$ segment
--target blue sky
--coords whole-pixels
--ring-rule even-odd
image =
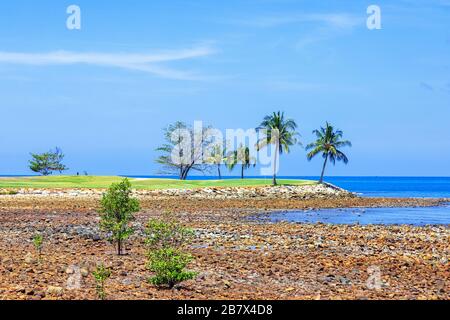
[[[30,152],[42,152],[57,145],[65,151],[70,173],[87,170],[90,174],[134,174],[151,175],[157,173],[155,148],[162,142],[161,129],[177,119],[190,123],[199,119],[218,128],[252,128],[258,125],[266,113],[281,109],[297,121],[304,145],[313,139],[312,130],[328,121],[341,128],[354,147],[348,150],[349,164],[330,167],[329,175],[377,175],[450,176],[450,0],[345,1],[243,0],[220,1],[91,1],[17,0],[0,2],[0,107],[2,119],[0,129],[0,174],[28,174],[27,163]],[[280,175],[318,175],[322,164],[320,158],[308,164],[301,147],[282,157]],[[66,29],[66,8],[73,3],[82,9],[82,30]],[[380,5],[382,12],[382,30],[368,30],[366,8],[372,4]]]

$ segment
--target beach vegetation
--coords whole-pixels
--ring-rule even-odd
[[[190,241],[194,235],[193,231],[181,225],[174,220],[169,212],[160,220],[150,220],[147,225],[146,231],[147,237],[146,243],[148,247],[147,255],[148,259],[147,267],[154,275],[148,279],[150,283],[158,287],[166,286],[171,288],[180,283],[195,278],[196,272],[185,270],[193,260],[193,256],[185,251],[185,247]]]
[[[106,293],[105,286],[106,281],[110,278],[111,274],[111,270],[103,265],[104,264],[99,264],[96,268],[92,273],[96,283],[96,291],[97,295],[100,300],[105,300],[107,295]]]
[[[316,141],[308,145],[307,145],[306,149],[311,151],[307,155],[308,160],[311,161],[315,157],[320,154],[321,154],[324,161],[320,178],[319,183],[323,183],[324,177],[325,172],[328,161],[335,165],[337,161],[341,161],[346,164],[348,164],[349,160],[347,156],[341,151],[341,148],[346,147],[352,147],[351,141],[343,140],[343,131],[335,129],[332,125],[327,122],[325,126],[313,131],[316,136]]]
[[[245,171],[246,170],[252,167],[255,167],[257,163],[257,159],[251,155],[250,148],[241,144],[237,150],[231,153],[228,157],[227,165],[230,170],[233,170],[236,166],[240,166],[240,174],[241,180],[243,180]]]
[[[211,144],[211,140],[207,133],[210,128],[203,128],[198,132],[183,122],[177,122],[168,126],[164,131],[164,137],[165,143],[155,150],[161,153],[155,162],[161,165],[160,174],[177,175],[180,180],[186,180],[192,171],[204,173],[210,169],[208,164],[203,161],[204,150]]]
[[[111,242],[116,244],[118,255],[122,255],[123,243],[134,231],[130,225],[134,218],[134,214],[140,210],[139,200],[132,197],[132,192],[131,185],[128,179],[124,179],[122,182],[112,184],[108,190],[103,196],[101,200],[101,207],[99,211],[101,215],[100,228],[104,231],[108,233],[108,237]]]
[[[35,234],[33,237],[32,242],[35,249],[38,255],[38,260],[42,259],[41,258],[43,243],[43,241],[44,239],[42,234]]]
[[[273,156],[273,172],[272,185],[277,185],[277,174],[279,166],[279,157],[285,153],[289,153],[291,147],[299,143],[296,122],[292,119],[285,118],[284,112],[278,111],[266,116],[258,128],[258,132],[262,135],[257,144],[257,150],[259,151],[264,148],[272,145],[274,147]]]
[[[65,156],[60,148],[56,147],[55,149],[41,154],[37,154],[31,153],[32,158],[29,162],[29,167],[32,171],[40,174],[46,176],[53,174],[53,172],[57,172],[61,173],[68,170],[68,169],[62,162]]]

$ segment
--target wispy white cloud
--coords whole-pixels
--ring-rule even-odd
[[[213,54],[215,51],[208,47],[200,47],[196,48],[174,51],[167,51],[151,54],[113,53],[85,53],[62,51],[43,53],[0,52],[0,63],[7,64],[32,65],[39,66],[84,64],[141,71],[165,78],[183,80],[202,80],[201,76],[197,74],[164,66],[161,64],[170,62],[205,57]]]
[[[339,35],[351,31],[360,25],[365,27],[366,15],[362,14],[355,14],[343,12],[332,13],[314,12],[308,13],[281,13],[263,16],[255,16],[242,19],[227,20],[226,22],[242,26],[257,28],[274,28],[289,25],[300,25],[303,27],[298,29],[299,35],[296,36],[300,39],[295,41],[294,47],[299,50],[318,42],[326,41]]]
[[[308,23],[325,25],[336,28],[341,29],[351,28],[356,26],[364,21],[363,17],[345,13],[305,13],[293,14],[290,13],[286,14],[281,14],[269,16],[263,16],[244,19],[240,19],[228,20],[228,22],[244,26],[264,28],[274,27],[288,24],[303,23]]]

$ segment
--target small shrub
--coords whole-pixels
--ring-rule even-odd
[[[96,291],[99,298],[99,299],[104,300],[106,299],[105,283],[108,278],[110,278],[111,274],[111,270],[107,268],[102,264],[98,266],[97,266],[96,270],[92,273],[96,282]]]
[[[41,234],[37,234],[33,237],[32,241],[35,248],[38,254],[39,261],[41,259],[41,255],[43,243],[43,236]]]
[[[18,193],[18,191],[14,190],[1,190],[0,192],[0,196],[13,195],[17,195]]]
[[[166,213],[164,220],[150,220],[146,228],[147,238],[146,243],[148,247],[148,261],[147,268],[155,274],[154,276],[149,279],[149,282],[156,286],[167,286],[172,289],[178,283],[195,278],[196,272],[184,271],[193,258],[191,255],[183,251],[183,246],[193,237],[193,231],[180,225],[170,217],[170,213]]]
[[[155,275],[149,279],[150,283],[156,286],[167,286],[172,289],[177,284],[187,280],[193,279],[197,273],[184,270],[193,259],[191,255],[174,248],[169,247],[151,251],[149,253],[149,261],[148,266],[149,270],[155,273]]]
[[[113,243],[117,243],[117,254],[122,255],[122,244],[134,231],[130,226],[130,222],[135,219],[133,213],[138,212],[140,209],[139,201],[136,199],[131,197],[131,185],[128,179],[125,179],[121,182],[116,184],[112,184],[108,191],[103,196],[101,203],[101,207],[100,211],[101,215],[100,228],[109,233],[109,240]]]
[[[190,241],[194,234],[192,230],[184,227],[176,222],[171,216],[171,212],[166,212],[163,220],[152,219],[148,222],[146,231],[147,235],[146,243],[150,249],[157,249],[167,247],[179,247],[186,243]]]

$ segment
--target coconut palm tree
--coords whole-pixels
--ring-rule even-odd
[[[346,146],[350,147],[352,146],[351,142],[346,140],[342,140],[343,136],[343,132],[340,130],[335,130],[334,127],[327,122],[325,128],[321,126],[320,130],[315,130],[312,132],[316,135],[317,139],[314,143],[309,144],[306,148],[308,150],[313,150],[308,153],[307,157],[310,162],[316,155],[321,153],[323,158],[324,158],[324,162],[320,180],[319,183],[323,183],[323,180],[328,160],[335,165],[336,161],[343,161],[346,165],[349,161],[347,156],[339,149]]]
[[[284,112],[279,111],[265,117],[263,121],[257,129],[259,131],[263,131],[263,137],[258,141],[257,146],[258,151],[272,144],[275,148],[273,163],[273,186],[277,185],[277,178],[276,180],[278,157],[285,153],[290,153],[290,147],[298,143],[298,138],[297,140],[298,133],[296,132],[297,126],[296,122],[291,119],[285,119]]]
[[[225,150],[222,145],[218,144],[216,144],[211,147],[211,153],[209,157],[206,160],[207,163],[212,165],[216,165],[217,167],[219,180],[223,179],[222,178],[221,171],[221,167],[225,160],[226,162],[226,157],[224,156],[225,152]]]
[[[255,167],[256,165],[256,158],[251,156],[249,147],[244,146],[241,144],[239,148],[235,151],[231,153],[232,154],[227,157],[227,163],[229,170],[233,170],[239,163],[241,166],[241,179],[244,179],[244,171],[252,166]]]

